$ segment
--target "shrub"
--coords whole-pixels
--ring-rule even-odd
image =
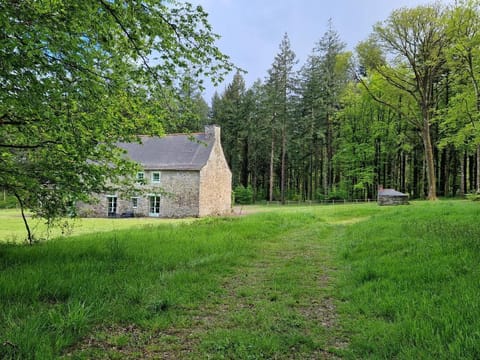
[[[253,202],[253,191],[251,187],[252,186],[245,187],[241,185],[237,185],[239,186],[235,187],[234,192],[235,203],[243,205],[248,204],[252,204]]]
[[[338,189],[334,188],[328,195],[328,199],[331,200],[343,200],[348,199],[348,193],[346,190],[342,189]]]
[[[480,193],[469,193],[471,194],[466,194],[465,196],[468,200],[475,201],[480,201]]]

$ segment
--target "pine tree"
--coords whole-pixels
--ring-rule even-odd
[[[271,118],[271,146],[270,169],[270,184],[269,197],[271,202],[273,199],[274,169],[274,164],[277,130],[277,125],[280,129],[281,164],[280,173],[280,196],[282,204],[285,204],[286,182],[286,165],[288,129],[288,125],[292,109],[292,100],[295,90],[295,71],[294,67],[297,63],[296,56],[291,47],[287,33],[285,33],[279,48],[279,53],[276,55],[272,66],[268,72],[268,77],[266,82]]]

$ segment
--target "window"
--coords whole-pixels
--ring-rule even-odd
[[[144,172],[138,172],[136,177],[136,181],[139,183],[143,183],[145,179]]]
[[[150,196],[150,210],[149,215],[152,216],[159,216],[160,212],[160,196],[153,195],[155,196]]]
[[[132,202],[132,207],[133,209],[137,209],[138,207],[138,197],[133,197],[131,198]]]
[[[152,172],[152,174],[151,179],[152,183],[160,183],[160,177],[161,179],[160,172]]]
[[[117,197],[115,196],[107,196],[107,215],[110,217],[115,217],[117,214]]]

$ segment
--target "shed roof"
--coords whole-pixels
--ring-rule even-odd
[[[126,150],[129,158],[141,164],[145,170],[200,170],[207,162],[214,143],[214,138],[208,136],[204,133],[190,134],[192,135],[182,134],[167,135],[163,137],[153,137],[145,136],[141,137],[142,143],[119,143],[118,146]]]
[[[378,196],[407,196],[409,195],[400,192],[393,189],[383,189],[378,191]]]

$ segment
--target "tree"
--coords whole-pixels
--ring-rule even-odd
[[[280,180],[281,202],[285,204],[286,170],[287,132],[287,125],[291,111],[291,98],[295,91],[295,86],[294,67],[297,63],[296,56],[291,47],[287,33],[285,33],[283,38],[279,47],[279,52],[276,56],[272,65],[268,72],[269,75],[266,83],[270,104],[272,123],[271,145],[270,186],[270,201],[272,200],[273,182],[273,169],[275,142],[275,128],[277,122],[280,126],[281,148],[281,163]]]
[[[374,33],[370,43],[362,44],[361,49],[375,50],[374,54],[367,52],[368,56],[364,56],[364,63],[370,65],[390,83],[415,100],[419,111],[419,118],[410,118],[421,134],[423,142],[426,164],[428,187],[428,198],[432,200],[436,199],[436,177],[433,147],[431,133],[431,123],[438,100],[436,86],[441,79],[446,61],[444,50],[448,43],[444,20],[444,9],[438,4],[427,6],[421,6],[411,9],[405,8],[394,11],[385,22],[377,24],[374,28]],[[385,57],[379,56],[379,49],[383,49],[389,56]],[[388,63],[385,59],[391,58],[392,62]]]
[[[227,160],[232,171],[232,178],[234,187],[240,184],[246,187],[248,185],[241,182],[242,144],[241,131],[245,120],[243,116],[243,104],[245,93],[245,82],[241,73],[237,71],[233,78],[232,82],[228,84],[221,96],[216,95],[212,102],[213,121],[222,126],[222,144]]]
[[[169,122],[164,124],[164,128],[167,133],[188,133],[201,131],[209,122],[208,118],[210,109],[208,105],[202,96],[202,89],[197,79],[187,72],[179,79],[179,97],[175,119],[174,117]]]
[[[203,8],[173,1],[143,0],[117,1],[97,0],[79,1],[67,0],[45,1],[21,0],[0,2],[0,81],[2,88],[0,95],[0,186],[16,196],[22,208],[28,208],[50,222],[59,216],[69,214],[75,201],[88,201],[90,193],[107,191],[134,172],[135,165],[125,160],[115,144],[120,141],[139,141],[138,134],[162,135],[165,124],[173,119],[182,100],[177,89],[179,76],[187,69],[193,78],[208,76],[216,83],[233,68],[230,62],[215,45],[217,37],[212,31]]]
[[[476,191],[480,193],[480,133],[478,126],[480,118],[480,2],[476,0],[460,0],[447,16],[447,29],[451,44],[448,53],[449,66],[452,70],[454,85],[456,91],[452,104],[447,110],[446,122],[445,126],[450,128],[452,123],[464,122],[455,133],[453,142],[457,147],[465,149],[471,142],[476,148]]]

